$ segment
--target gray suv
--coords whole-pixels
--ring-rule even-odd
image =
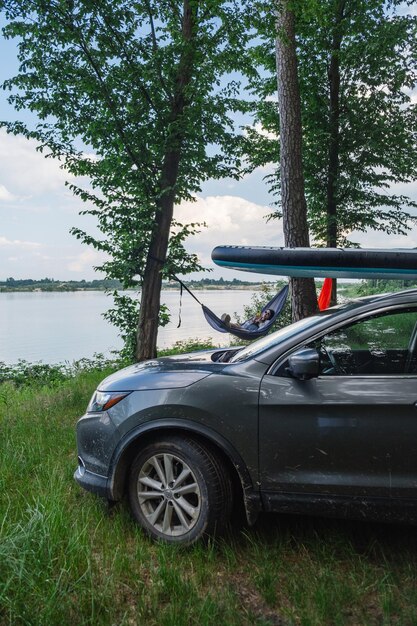
[[[94,394],[85,414],[77,423],[79,465],[74,477],[82,487],[116,502],[127,493],[133,515],[151,537],[175,543],[192,543],[204,535],[221,531],[228,522],[234,501],[243,503],[249,523],[254,523],[259,511],[291,512],[386,520],[415,521],[417,505],[417,290],[362,299],[335,308],[291,325],[243,348],[222,349],[154,360],[130,366],[105,379]]]

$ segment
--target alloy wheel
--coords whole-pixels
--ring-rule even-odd
[[[201,498],[200,489],[196,477],[187,463],[175,454],[161,453],[152,456],[146,460],[139,472],[137,483],[137,494],[139,505],[143,515],[154,529],[167,536],[180,536],[189,532],[197,523],[201,509]]]

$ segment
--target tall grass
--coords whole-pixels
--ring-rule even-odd
[[[53,385],[36,384],[17,386],[9,382],[0,386],[0,626],[113,625],[175,626],[299,624],[304,626],[343,624],[417,624],[417,591],[416,534],[413,528],[271,515],[262,517],[255,528],[235,530],[223,539],[185,549],[151,543],[134,523],[124,501],[110,511],[104,502],[79,488],[71,478],[76,465],[75,424],[96,385],[110,370],[102,371],[85,371]]]

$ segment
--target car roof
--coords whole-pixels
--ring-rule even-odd
[[[416,289],[400,290],[402,291],[370,295],[359,297],[329,308],[321,312],[321,314],[325,314],[334,313],[338,311],[344,311],[356,308],[370,308],[371,310],[374,304],[379,306],[385,303],[394,305],[398,303],[407,302],[413,303],[413,302],[417,301],[417,287]]]
[[[414,289],[410,289],[393,292],[386,293],[376,294],[369,296],[365,296],[355,299],[355,301],[365,302],[369,302],[380,301],[386,299],[402,299],[405,297],[409,297],[412,299],[417,297],[417,288],[412,288]]]
[[[356,298],[354,301],[373,301],[383,299],[394,298],[398,298],[406,296],[417,296],[417,287],[412,289],[405,289],[400,291],[388,292],[381,293],[364,296]]]

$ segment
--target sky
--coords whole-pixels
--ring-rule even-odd
[[[102,278],[93,268],[104,260],[103,255],[91,247],[82,244],[69,233],[71,227],[78,227],[92,234],[98,234],[94,219],[89,216],[80,216],[79,211],[86,207],[80,200],[74,197],[64,185],[71,177],[60,168],[59,162],[46,158],[36,150],[36,143],[19,136],[8,135],[4,130],[0,130],[0,281],[9,277],[38,279],[46,277],[62,280],[74,280]],[[210,274],[190,275],[198,279],[202,277],[250,280],[268,280],[273,278],[217,268],[211,260],[211,250],[218,245],[283,246],[282,221],[267,222],[265,218],[271,211],[271,199],[264,178],[269,168],[261,168],[239,181],[225,179],[206,183],[194,202],[184,202],[175,209],[175,219],[180,222],[205,222],[208,226],[186,243],[187,250],[198,254],[201,264],[213,270]],[[406,236],[389,236],[379,233],[354,234],[354,239],[364,247],[417,247],[417,227]],[[0,40],[0,82],[16,73],[17,67],[15,43]],[[5,93],[0,91],[0,120],[33,120],[29,113],[18,113],[7,103]],[[417,183],[393,187],[393,191],[405,193],[417,201]]]

